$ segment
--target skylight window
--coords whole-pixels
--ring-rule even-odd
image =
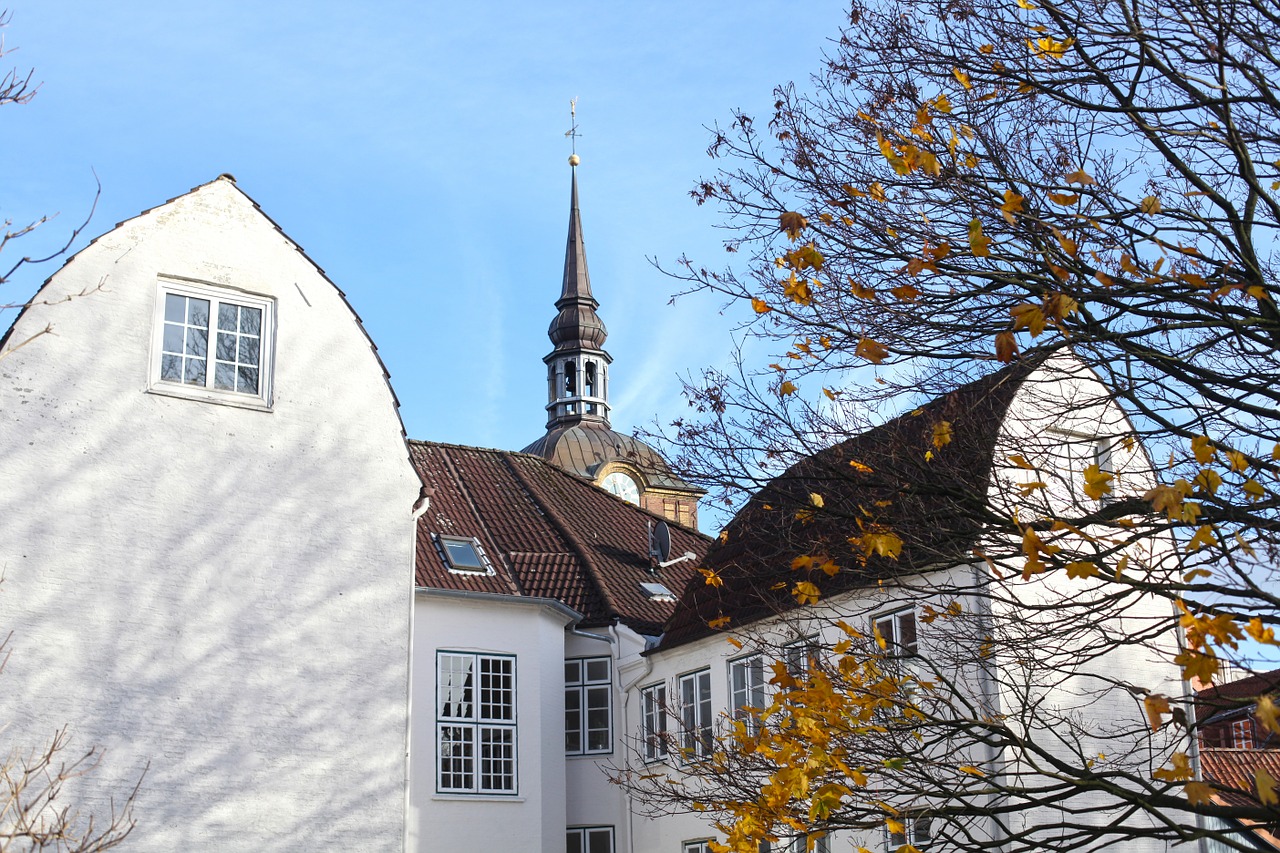
[[[639,585],[649,600],[662,602],[674,602],[676,599],[674,595],[666,586],[661,583],[653,582],[640,583]]]
[[[477,539],[473,537],[460,537],[436,536],[437,543],[449,569],[455,572],[477,574],[492,574],[492,568]]]

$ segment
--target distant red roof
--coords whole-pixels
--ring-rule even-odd
[[[1264,770],[1276,779],[1280,779],[1280,750],[1266,749],[1203,749],[1199,755],[1203,778],[1227,790],[1215,790],[1214,800],[1221,805],[1240,808],[1261,808],[1256,792],[1255,773],[1259,770]],[[1251,829],[1253,834],[1276,849],[1280,849],[1280,837],[1277,833],[1278,828],[1275,822],[1263,823],[1242,819],[1241,823]]]
[[[584,628],[622,622],[642,634],[656,636],[675,608],[674,602],[654,600],[639,585],[658,581],[677,594],[702,563],[688,560],[651,574],[648,553],[649,525],[664,519],[631,504],[532,455],[438,443],[410,441],[410,455],[423,481],[435,490],[418,526],[416,582],[421,587],[552,598],[583,614]],[[494,575],[450,571],[438,551],[436,536],[475,537],[494,567]],[[711,542],[699,533],[669,522],[673,556],[692,550],[701,559]]]
[[[712,633],[709,621],[728,615],[729,629],[797,607],[791,591],[797,579],[814,582],[825,596],[865,586],[876,579],[939,565],[953,565],[967,558],[981,529],[982,505],[991,473],[993,449],[1009,404],[1036,364],[1024,360],[963,386],[911,412],[800,461],[753,496],[727,527],[722,539],[706,556],[706,567],[718,571],[724,584],[716,588],[697,578],[686,588],[661,644],[665,649]],[[889,528],[905,542],[898,560],[874,557],[861,565],[849,540],[866,529],[859,524]],[[790,568],[794,557],[825,552],[842,570],[832,578],[820,571],[799,574]],[[944,421],[950,424],[951,442],[940,448],[933,446],[934,426]],[[813,506],[812,494],[822,496],[822,508]]]

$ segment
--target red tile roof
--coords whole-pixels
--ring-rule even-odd
[[[584,628],[621,622],[646,635],[657,635],[676,605],[651,599],[641,590],[640,583],[659,581],[676,593],[686,585],[700,562],[686,561],[650,574],[648,552],[649,523],[661,521],[662,517],[628,503],[532,455],[438,443],[410,441],[410,455],[422,479],[434,492],[418,526],[416,583],[422,587],[553,598],[582,613]],[[493,576],[449,571],[437,547],[435,535],[476,537],[494,567]],[[711,542],[700,533],[670,523],[673,556],[692,550],[700,559]]]
[[[990,476],[995,443],[1009,403],[1036,363],[1023,360],[962,387],[914,411],[802,460],[754,495],[730,523],[704,562],[724,580],[720,587],[707,586],[700,577],[686,589],[661,644],[665,649],[713,633],[707,622],[728,615],[729,629],[797,607],[791,592],[796,580],[807,579],[819,587],[824,596],[865,586],[876,579],[965,560],[981,527],[981,505]],[[877,524],[894,531],[905,543],[896,562],[874,557],[862,566],[848,539],[864,530],[860,525]],[[817,571],[801,575],[791,570],[793,557],[825,552],[842,570],[833,577]],[[933,446],[933,427],[943,420],[951,423],[951,442],[941,449]],[[811,493],[823,496],[823,508],[813,507]]]
[[[1231,807],[1257,809],[1262,807],[1256,793],[1255,772],[1264,770],[1276,779],[1280,779],[1280,750],[1266,749],[1213,749],[1201,749],[1200,760],[1203,778],[1218,786],[1213,798],[1218,804]],[[1241,818],[1241,823],[1250,828],[1256,837],[1280,850],[1280,827],[1274,819],[1265,823]],[[1274,807],[1268,810],[1275,814]]]

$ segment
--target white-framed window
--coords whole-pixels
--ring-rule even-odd
[[[890,832],[887,826],[885,830],[886,844],[886,853],[896,853],[902,846],[910,844],[923,852],[932,840],[931,817],[918,813],[909,813],[898,816],[898,820],[903,826],[903,832]]]
[[[697,840],[683,841],[681,853],[710,853],[710,843],[711,839],[701,839]]]
[[[749,732],[755,732],[759,727],[758,716],[767,705],[764,658],[759,653],[729,661],[730,703],[730,714],[734,720],[746,720]]]
[[[783,648],[783,662],[789,675],[797,679],[805,679],[812,673],[821,657],[822,649],[816,637],[806,637],[787,644]]]
[[[612,724],[611,701],[612,693],[611,664],[608,656],[565,660],[565,740],[566,754],[573,755],[608,753],[612,751]]]
[[[704,669],[681,676],[679,680],[681,721],[680,746],[682,756],[686,761],[709,756],[713,745],[713,726],[710,669]]]
[[[267,297],[185,280],[160,279],[156,303],[149,389],[153,392],[255,408],[268,408],[271,404],[275,301]]]
[[[517,792],[517,755],[515,658],[511,656],[448,651],[437,651],[437,790],[442,793],[513,794]]]
[[[913,657],[918,655],[917,623],[914,610],[906,609],[875,616],[872,621],[874,629],[885,642],[887,653],[899,657]]]
[[[1238,749],[1252,749],[1254,745],[1254,731],[1253,720],[1251,715],[1235,719],[1230,722],[1230,747]]]
[[[642,751],[645,760],[650,762],[663,760],[668,756],[667,735],[668,728],[667,709],[667,687],[664,682],[643,688],[641,692],[642,726]]]
[[[465,574],[481,574],[490,575],[494,574],[493,568],[477,538],[432,534],[438,552],[450,572]]]
[[[1093,461],[1101,472],[1116,474],[1112,455],[1112,445],[1110,439],[1104,438],[1095,438],[1092,445]],[[1103,494],[1100,499],[1100,503],[1105,507],[1115,501],[1114,489],[1116,485],[1112,480],[1112,491]]]
[[[614,828],[610,826],[593,826],[591,827],[570,827],[567,831],[567,853],[614,853]]]
[[[815,837],[811,852],[808,845],[810,837],[803,834],[796,835],[782,841],[777,848],[778,853],[831,853],[831,844],[830,835],[826,833],[821,834],[813,833]]]

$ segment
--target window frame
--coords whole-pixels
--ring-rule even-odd
[[[682,853],[710,853],[709,843],[713,839],[707,838],[695,839],[683,841],[681,849]]]
[[[568,843],[568,839],[576,834],[581,839],[579,849],[583,853],[591,853],[589,845],[590,839],[590,834],[595,834],[601,832],[608,832],[608,852],[612,853],[616,850],[615,843],[615,827],[611,825],[593,825],[589,826],[571,826],[566,829],[566,850]]]
[[[804,682],[810,677],[821,659],[823,648],[817,636],[804,636],[787,643],[782,648],[782,662],[788,674],[797,681]]]
[[[495,574],[493,566],[478,538],[471,536],[461,536],[433,533],[432,538],[437,550],[438,555],[449,572],[462,575],[491,576]],[[472,547],[483,567],[474,568],[467,566],[460,566],[455,563],[447,546],[451,542],[466,544]]]
[[[760,726],[759,717],[768,705],[768,691],[767,674],[764,655],[760,653],[752,653],[728,660],[728,676],[729,696],[728,711],[731,719],[745,721],[749,735],[757,733]],[[743,682],[740,689],[738,682],[738,674],[743,674]],[[753,674],[757,679],[756,683],[752,683]]]
[[[518,690],[516,655],[445,649],[436,649],[435,709],[436,715],[436,793],[446,795],[519,796]],[[497,706],[494,701],[486,701],[485,690],[494,690],[483,683],[482,661],[496,661],[509,662],[510,700],[502,703],[510,710],[507,716],[484,715],[483,708]],[[491,738],[500,735],[509,744],[510,774],[510,787],[483,787],[482,782],[486,775],[484,768],[488,758],[483,753],[486,734]],[[454,704],[466,704],[470,710],[465,714],[445,714],[445,682],[442,676],[444,659],[449,658],[470,659],[472,663],[462,699],[454,700]],[[465,742],[470,748],[468,755],[445,755],[445,732],[450,729],[470,734]],[[470,786],[448,786],[444,784],[446,758],[467,763],[469,767],[450,768],[449,774],[469,774]],[[488,745],[503,746],[501,742],[491,739]],[[449,742],[464,743],[461,739]]]
[[[663,681],[641,688],[641,753],[645,763],[654,763],[664,761],[669,757],[669,743],[668,739],[669,723],[667,682]]]
[[[147,374],[148,378],[147,391],[154,394],[264,411],[272,411],[274,399],[274,374],[277,325],[277,303],[274,298],[236,288],[172,276],[162,276],[157,279],[156,296],[153,309],[151,342]],[[206,300],[210,305],[205,351],[205,385],[195,385],[161,378],[164,344],[166,297],[170,295]],[[224,304],[262,311],[259,329],[258,392],[252,393],[218,388],[213,385],[217,364],[216,347],[218,307]]]
[[[714,738],[714,710],[712,705],[711,672],[709,666],[677,676],[677,689],[679,698],[680,726],[678,742],[681,763],[690,763],[703,760],[711,755]],[[694,701],[686,701],[685,684],[693,685]]]
[[[887,853],[894,853],[904,845],[909,844],[923,851],[933,841],[932,824],[932,817],[925,812],[903,812],[898,819],[903,823],[904,831],[900,836],[903,840],[898,843],[895,838],[896,833],[890,833],[887,824],[884,829],[885,849]],[[924,831],[923,838],[916,829],[923,821]]]
[[[614,728],[613,712],[614,696],[612,659],[607,656],[582,656],[565,659],[566,669],[571,663],[579,666],[579,680],[570,683],[567,672],[565,682],[566,716],[565,732],[567,740],[569,731],[569,698],[571,694],[577,694],[580,723],[578,730],[578,748],[571,748],[566,739],[565,756],[588,756],[613,754]],[[605,729],[607,748],[589,748],[590,736],[593,730],[589,722],[591,707],[589,698],[592,693],[601,694],[600,687],[607,700],[605,708],[608,725]],[[604,680],[588,678],[588,663],[605,662],[607,674]]]
[[[913,606],[908,606],[882,611],[871,616],[871,627],[873,636],[878,632],[885,641],[886,645],[885,653],[892,658],[907,660],[920,657],[919,638],[919,622]],[[912,640],[910,644],[903,644],[898,638],[902,636],[898,621],[906,616],[910,617]],[[893,637],[886,636],[878,628],[884,621],[890,621],[893,629]]]

